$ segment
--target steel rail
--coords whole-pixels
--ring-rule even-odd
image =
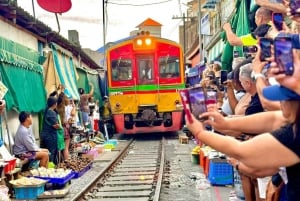
[[[120,152],[120,154],[116,156],[113,160],[109,162],[109,164],[96,175],[94,180],[93,180],[86,185],[83,189],[83,190],[76,194],[74,197],[69,200],[71,201],[77,201],[81,200],[86,193],[88,193],[88,191],[91,187],[97,183],[100,178],[104,176],[104,175],[115,163],[117,161],[125,154],[125,152],[132,143],[133,141],[133,139],[131,139],[127,144]]]
[[[155,191],[153,198],[153,200],[151,201],[159,201],[161,188],[162,181],[164,169],[165,159],[165,139],[163,136],[162,142],[161,157],[160,162],[160,166],[159,173],[156,186]]]

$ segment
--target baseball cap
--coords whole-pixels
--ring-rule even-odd
[[[300,100],[300,95],[299,95],[293,91],[283,86],[279,85],[272,85],[274,86],[269,86],[264,88],[263,91],[262,91],[265,98],[273,101],[277,101],[292,100]]]

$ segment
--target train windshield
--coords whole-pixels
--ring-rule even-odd
[[[141,84],[153,84],[155,80],[154,81],[155,76],[154,75],[153,58],[152,56],[142,56],[137,58],[137,62],[139,73],[139,80]]]
[[[112,75],[112,80],[115,81],[132,80],[132,62],[130,59],[120,58],[116,60],[112,60],[111,64],[112,68],[111,67],[112,71],[111,73]]]
[[[159,58],[159,67],[160,77],[163,78],[172,78],[179,77],[180,73],[179,68],[179,58],[176,56],[163,56]]]

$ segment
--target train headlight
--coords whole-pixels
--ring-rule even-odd
[[[175,100],[175,105],[181,104],[180,103],[180,101],[179,100]]]
[[[122,106],[121,105],[120,103],[116,103],[115,107],[118,109]]]
[[[136,42],[137,45],[140,46],[144,43],[143,42],[141,39],[138,39]]]
[[[152,40],[150,38],[146,38],[145,42],[147,46],[148,45],[151,45],[152,44]]]

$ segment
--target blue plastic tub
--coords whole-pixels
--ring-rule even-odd
[[[215,158],[210,160],[208,178],[209,180],[212,185],[232,185],[233,183],[233,167],[228,163],[226,159]]]
[[[20,200],[24,200],[28,199],[33,200],[37,199],[38,196],[44,192],[45,183],[41,185],[37,186],[32,187],[34,186],[27,187],[27,186],[18,187],[16,186],[13,187],[14,189],[16,199]]]

